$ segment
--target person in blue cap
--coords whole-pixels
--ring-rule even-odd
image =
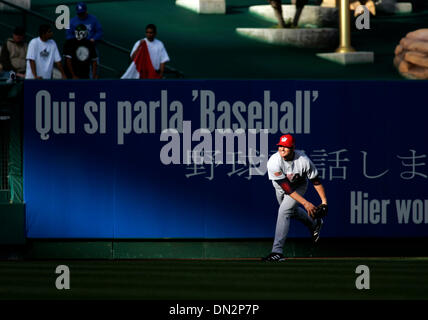
[[[96,45],[96,41],[101,40],[103,36],[103,32],[102,27],[98,20],[94,15],[88,14],[87,9],[86,3],[82,2],[76,3],[76,12],[77,16],[72,18],[70,21],[70,28],[66,30],[66,38],[67,40],[75,38],[75,31],[78,26],[83,24],[87,29],[88,34],[87,35],[87,39],[92,42]],[[95,47],[97,53],[98,59],[97,57],[97,62],[99,65],[99,54],[97,48]],[[93,79],[92,65],[90,75]]]
[[[86,5],[83,1],[76,4],[76,12],[77,16],[72,18],[70,21],[70,28],[66,30],[66,39],[71,39],[75,38],[75,31],[77,26],[83,24],[85,25],[88,31],[88,35],[87,39],[93,42],[101,40],[103,36],[103,32],[102,27],[98,20],[94,15],[88,14]]]

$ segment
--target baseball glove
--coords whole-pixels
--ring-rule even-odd
[[[316,210],[313,216],[315,218],[325,218],[323,217],[327,216],[328,210],[328,205],[324,204],[319,204],[321,205],[317,206]]]

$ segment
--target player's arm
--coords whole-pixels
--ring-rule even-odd
[[[320,179],[317,177],[313,179],[311,179],[311,181],[312,183],[321,200],[322,204],[327,204],[327,199],[324,187],[323,186]]]
[[[94,79],[98,79],[97,68],[98,66],[97,61],[96,59],[92,61],[92,78]]]
[[[159,74],[160,78],[163,78],[163,76],[165,68],[165,63],[160,63],[160,67]]]
[[[137,50],[135,51],[131,54],[131,60],[133,61],[137,53]]]
[[[73,79],[77,79],[79,78],[75,75],[72,64],[72,60],[71,56],[65,56],[65,60],[68,71],[72,78]]]
[[[58,69],[61,73],[62,77],[62,79],[67,79],[67,78],[64,71],[63,67],[61,63],[61,61],[57,61],[59,62],[55,62],[55,64]]]
[[[323,186],[319,177],[319,174],[317,169],[313,162],[308,158],[307,157],[308,163],[307,161],[308,166],[307,173],[307,177],[312,183],[321,200],[322,204],[327,204],[327,200],[325,190]]]
[[[98,79],[98,56],[94,45],[92,45],[90,49],[90,58],[92,59],[91,64],[92,62],[92,79]]]
[[[35,60],[29,59],[30,67],[32,72],[34,76],[34,79],[42,79],[42,77],[38,76],[37,77],[36,65]]]
[[[308,201],[296,191],[292,191],[292,189],[288,179],[284,178],[284,179],[274,181],[279,184],[286,194],[288,195],[303,206],[306,210],[309,215],[312,217],[316,210],[316,208],[312,203]]]
[[[145,40],[140,40],[142,41],[137,41],[134,45],[133,50],[132,48],[130,56],[132,61],[133,61],[135,57],[138,52],[138,51],[143,44],[143,41]]]
[[[170,60],[165,48],[163,44],[162,43],[162,48],[160,54],[160,59],[161,63],[160,64],[160,71],[159,73],[161,78],[163,78],[165,68],[165,64]]]
[[[54,61],[56,66],[61,73],[62,77],[62,79],[67,79],[67,76],[65,74],[61,61],[61,57],[55,42],[54,57]]]
[[[310,216],[312,217],[316,210],[316,208],[312,203],[308,201],[302,196],[295,191],[292,193],[288,195],[302,205]]]

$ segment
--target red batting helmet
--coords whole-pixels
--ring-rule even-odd
[[[286,148],[291,148],[295,146],[295,141],[292,135],[288,134],[282,136],[281,137],[277,145],[279,146],[288,147]]]

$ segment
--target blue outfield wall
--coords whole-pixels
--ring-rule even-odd
[[[24,184],[24,197],[26,205],[26,234],[28,238],[138,239],[143,238],[273,238],[278,206],[273,187],[266,174],[267,157],[276,151],[276,144],[282,133],[294,133],[298,149],[304,150],[318,168],[327,192],[330,210],[322,235],[328,237],[428,237],[428,155],[427,102],[428,81],[370,82],[344,81],[198,81],[100,80],[96,81],[25,81]],[[289,237],[308,237],[308,231],[297,222],[293,222]],[[316,205],[320,201],[311,186],[305,196]]]

